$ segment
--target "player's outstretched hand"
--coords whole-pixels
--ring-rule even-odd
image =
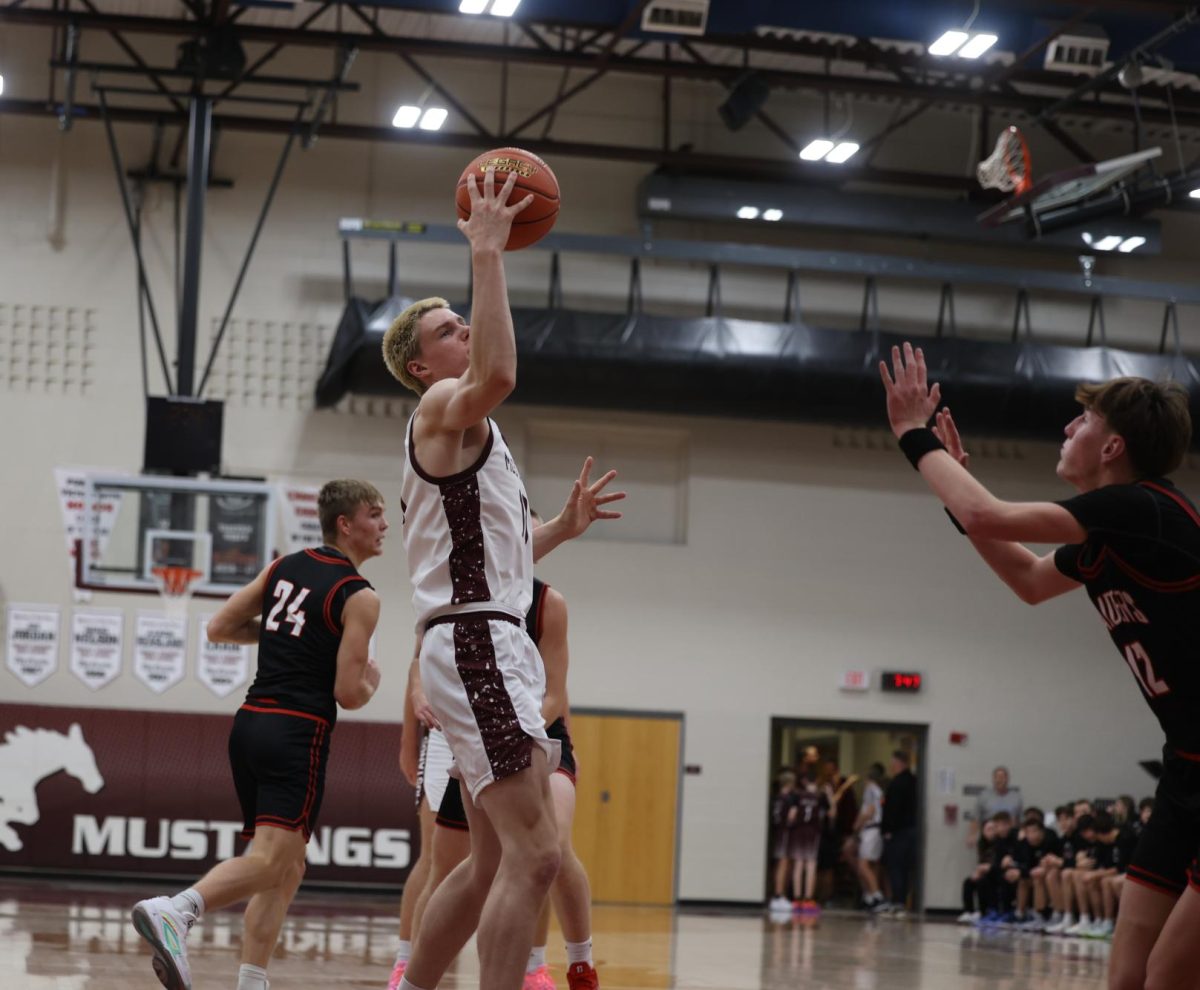
[[[932,429],[935,435],[942,443],[954,459],[964,468],[968,468],[970,455],[965,450],[958,430],[949,408],[944,408],[935,414],[935,424]]]
[[[909,430],[926,426],[940,402],[940,385],[936,383],[929,387],[927,380],[927,373],[923,351],[919,348],[914,349],[909,342],[904,342],[902,355],[900,347],[892,347],[892,373],[890,373],[886,362],[881,361],[879,367],[881,376],[887,396],[887,411],[891,427],[897,439]]]
[[[474,251],[503,251],[508,240],[513,218],[533,202],[534,196],[530,194],[511,206],[507,205],[516,181],[517,173],[511,171],[498,193],[495,188],[495,168],[489,167],[485,172],[481,189],[473,172],[467,176],[467,187],[471,205],[471,214],[468,220],[458,220],[457,225],[470,242]]]
[[[616,470],[610,470],[594,482],[588,482],[595,458],[588,456],[585,461],[579,477],[574,483],[570,494],[558,518],[568,539],[580,536],[595,520],[612,520],[621,518],[622,513],[601,508],[606,505],[626,498],[626,492],[603,492],[617,475]]]

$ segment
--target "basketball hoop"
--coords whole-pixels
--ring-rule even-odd
[[[1018,128],[1010,125],[1000,134],[992,154],[977,166],[977,179],[983,187],[998,189],[1020,195],[1028,189],[1032,181],[1031,158],[1027,143]]]
[[[203,572],[186,566],[159,566],[152,569],[155,582],[163,599],[166,612],[174,617],[186,616],[193,586],[196,581],[203,576]]]

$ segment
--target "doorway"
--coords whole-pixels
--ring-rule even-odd
[[[922,879],[926,829],[925,816],[925,769],[928,726],[917,724],[775,717],[771,719],[770,758],[767,779],[767,804],[775,798],[778,776],[784,770],[798,770],[807,749],[815,747],[822,783],[829,763],[836,767],[841,778],[856,778],[847,789],[852,798],[839,803],[840,814],[835,814],[833,835],[824,837],[821,857],[820,888],[824,901],[838,907],[858,907],[859,885],[853,869],[842,853],[843,840],[861,804],[869,766],[877,762],[887,769],[893,752],[898,750],[908,754],[910,768],[917,778],[917,850],[910,887],[913,910],[920,910],[923,903]],[[773,895],[773,862],[771,858],[774,830],[768,816],[768,834],[765,890],[767,900]]]

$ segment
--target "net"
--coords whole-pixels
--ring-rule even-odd
[[[1001,134],[991,155],[977,166],[977,178],[982,186],[1020,194],[1027,190],[1031,184],[1031,160],[1027,143],[1017,127],[1009,126]]]
[[[175,617],[186,616],[193,586],[197,580],[203,576],[203,572],[187,566],[159,566],[152,569],[154,579],[164,603],[166,613]]]

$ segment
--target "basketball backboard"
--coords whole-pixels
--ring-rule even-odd
[[[1010,197],[980,215],[978,221],[986,226],[994,226],[1028,217],[1031,212],[1034,217],[1085,200],[1126,179],[1148,162],[1160,156],[1163,149],[1154,147],[1116,158],[1094,163],[1086,163],[1052,173],[1034,182],[1023,192]]]
[[[199,480],[163,476],[87,474],[84,505],[94,507],[83,514],[82,533],[76,552],[76,587],[88,590],[157,593],[161,582],[154,573],[164,567],[187,568],[200,573],[191,591],[197,596],[226,597],[254,578],[274,553],[275,510],[273,488],[265,483],[213,479]]]

